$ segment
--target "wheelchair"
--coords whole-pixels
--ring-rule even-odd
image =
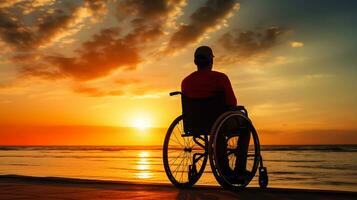
[[[177,117],[168,128],[165,138],[163,148],[163,162],[165,171],[168,178],[172,184],[179,188],[185,188],[192,187],[200,178],[204,171],[209,157],[210,166],[213,174],[218,183],[224,188],[229,190],[238,191],[245,188],[252,180],[259,168],[259,178],[258,180],[260,188],[267,188],[268,182],[267,168],[263,166],[263,160],[260,151],[260,147],[258,135],[251,121],[248,117],[248,113],[244,106],[238,106],[234,109],[227,109],[224,105],[224,100],[223,95],[218,95],[206,98],[189,98],[185,96],[180,92],[170,92],[170,96],[181,95],[182,115]],[[241,147],[240,138],[243,138],[243,134],[249,141],[244,152]],[[243,163],[245,166],[245,172],[238,171],[236,167]]]

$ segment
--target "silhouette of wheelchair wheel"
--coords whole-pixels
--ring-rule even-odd
[[[171,183],[180,188],[184,188],[193,186],[199,179],[203,173],[207,162],[208,156],[207,150],[208,148],[208,136],[195,136],[185,135],[183,127],[183,120],[182,116],[178,116],[172,123],[167,131],[164,143],[163,150],[163,162],[165,171]]]
[[[246,187],[254,177],[257,171],[261,157],[260,154],[260,146],[258,136],[256,131],[250,120],[243,113],[236,111],[230,111],[222,114],[217,120],[213,126],[212,131],[210,136],[209,147],[210,164],[214,175],[219,184],[223,187],[230,190],[237,191]],[[249,147],[246,156],[247,156],[246,171],[237,170],[240,163],[238,157],[240,156],[239,145],[238,141],[242,134],[249,134],[250,139],[249,142]]]

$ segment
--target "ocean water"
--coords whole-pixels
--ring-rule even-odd
[[[11,174],[45,177],[48,176],[108,180],[126,181],[150,183],[169,183],[163,168],[161,147],[134,147],[112,146],[70,146],[28,147],[0,146],[0,175]],[[262,153],[264,160],[264,164],[268,167],[269,181],[269,187],[321,189],[351,191],[357,191],[357,145],[315,145],[311,146],[262,146]],[[202,185],[218,185],[211,172],[210,166],[207,166],[205,172],[197,184]],[[247,187],[257,187],[258,176],[257,175]]]

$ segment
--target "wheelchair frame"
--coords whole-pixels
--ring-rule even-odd
[[[168,129],[165,138],[163,149],[163,160],[165,171],[169,179],[176,187],[183,188],[191,187],[199,180],[203,173],[208,159],[209,158],[212,171],[217,181],[222,187],[235,191],[241,190],[248,185],[255,175],[259,165],[259,184],[261,188],[266,188],[268,184],[268,177],[267,170],[263,165],[263,160],[260,151],[260,147],[258,135],[251,121],[248,117],[248,113],[244,106],[238,106],[238,111],[226,111],[218,117],[212,127],[209,136],[207,134],[197,135],[187,134],[183,130],[183,116],[181,115],[174,120]],[[254,162],[250,173],[244,177],[241,182],[236,183],[223,174],[217,160],[218,155],[216,149],[218,137],[222,137],[220,131],[223,124],[232,117],[237,117],[235,119],[244,120],[249,129],[249,134],[252,134],[254,143],[254,154],[248,154],[247,157],[254,157]],[[227,160],[230,154],[237,156],[237,146],[235,150],[231,149],[229,153],[227,153]],[[170,152],[180,151],[180,148],[182,152],[177,154],[170,160],[169,156]],[[177,165],[177,159],[181,157],[186,159],[186,160]],[[178,95],[182,95],[182,92],[170,92],[170,96]],[[238,135],[234,135],[231,137],[226,137],[225,141],[227,141]],[[183,131],[183,133],[176,135],[175,130]],[[170,143],[176,142],[172,149],[170,149]],[[182,127],[180,130],[179,125],[182,120]],[[181,176],[176,177],[176,176],[181,171]],[[181,147],[177,149],[176,145],[181,145]],[[183,178],[187,175],[187,180]],[[182,143],[178,140],[182,139]],[[196,169],[198,165],[200,169]]]

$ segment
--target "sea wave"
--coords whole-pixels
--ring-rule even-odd
[[[72,151],[112,151],[133,150],[160,150],[163,148],[160,146],[0,146],[0,151],[6,151],[27,150],[53,150]]]
[[[262,145],[261,150],[264,151],[310,151],[329,152],[357,152],[357,145]]]

